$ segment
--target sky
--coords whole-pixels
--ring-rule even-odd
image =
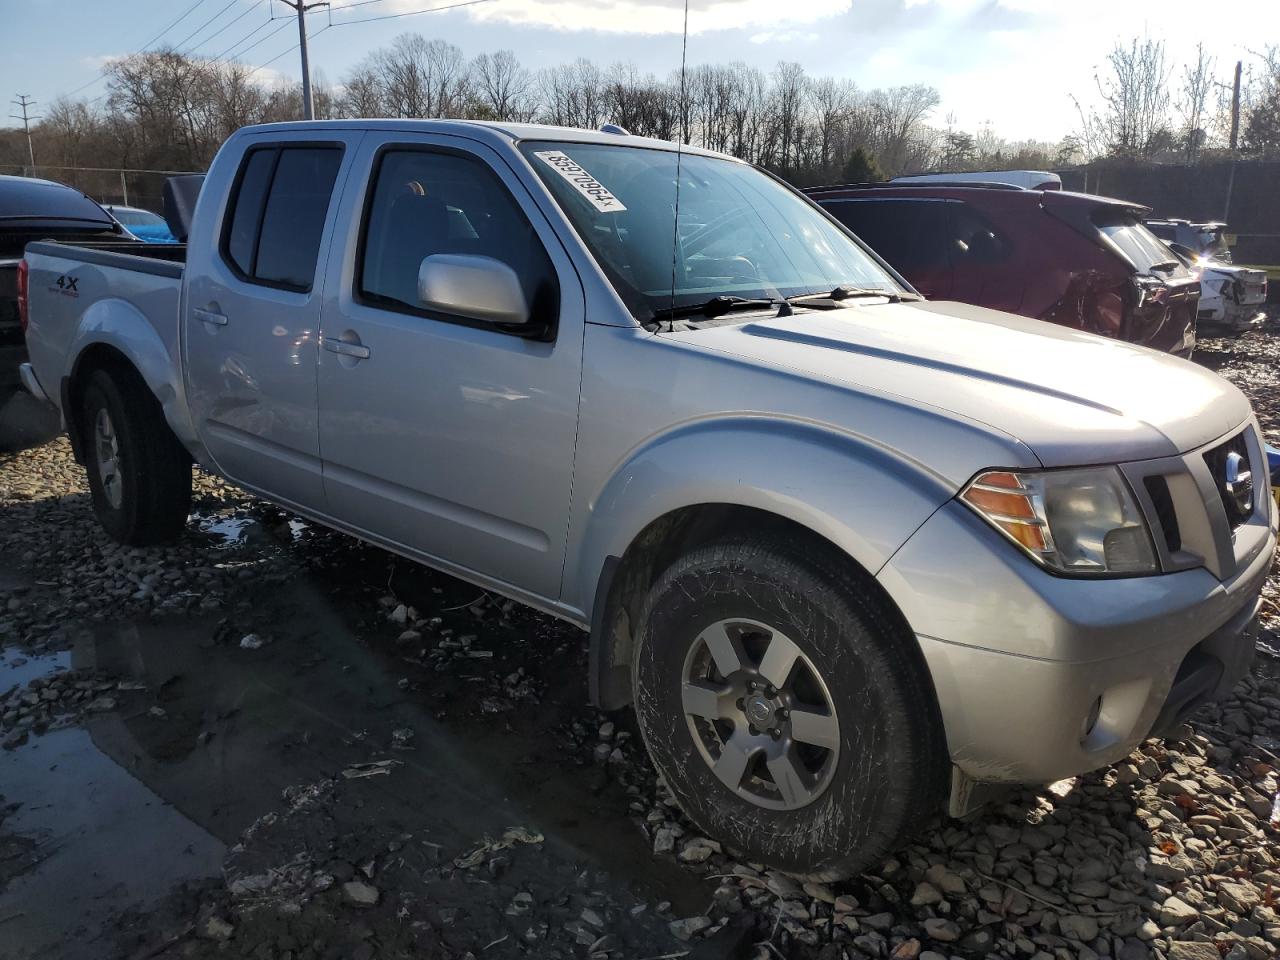
[[[939,89],[943,101],[931,122],[976,133],[987,124],[1003,138],[1057,141],[1078,126],[1072,93],[1086,102],[1095,96],[1094,74],[1115,42],[1146,34],[1164,40],[1175,65],[1193,57],[1197,41],[1205,44],[1225,81],[1236,59],[1251,59],[1250,47],[1280,42],[1280,0],[1008,0],[688,0],[688,64],[745,61],[768,70],[782,60],[800,62],[810,74],[848,78],[864,88],[923,82]],[[369,52],[408,31],[458,44],[468,56],[504,48],[513,49],[527,67],[538,68],[585,56],[603,65],[621,60],[663,76],[681,64],[685,0],[493,0],[421,13],[459,0],[333,0],[331,7],[308,14],[312,68],[334,85]],[[166,43],[199,55],[219,56],[244,36],[242,60],[257,67],[264,82],[299,75],[296,28],[281,0],[0,0],[0,19],[9,42],[0,63],[0,95],[35,97],[36,111],[64,94],[92,98],[102,95],[101,65],[111,58]]]

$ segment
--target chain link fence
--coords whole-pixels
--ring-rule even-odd
[[[41,178],[61,182],[74,187],[104,205],[114,204],[139,207],[159,213],[162,206],[163,186],[166,179],[171,176],[204,172],[192,171],[82,167],[42,165],[0,165],[0,174]]]

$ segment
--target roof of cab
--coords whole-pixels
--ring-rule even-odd
[[[299,121],[245,126],[236,135],[254,135],[284,132],[304,132],[316,135],[325,130],[373,130],[409,133],[433,133],[466,137],[484,142],[513,144],[528,140],[619,145],[685,153],[744,162],[730,155],[661,139],[563,126],[474,120],[367,118],[344,120]]]

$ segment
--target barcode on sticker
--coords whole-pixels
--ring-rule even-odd
[[[579,164],[561,151],[538,151],[533,154],[550,166],[592,204],[599,212],[615,212],[627,210],[623,203]]]

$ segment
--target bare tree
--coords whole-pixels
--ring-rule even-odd
[[[1216,84],[1215,80],[1216,60],[1207,54],[1202,43],[1197,43],[1195,62],[1183,66],[1176,107],[1179,121],[1179,133],[1184,158],[1189,164],[1195,161],[1205,146],[1208,139],[1207,127],[1211,100]]]
[[[1163,42],[1144,37],[1132,39],[1128,45],[1117,43],[1107,58],[1107,72],[1094,77],[1102,103],[1102,110],[1093,114],[1094,137],[1103,141],[1111,155],[1135,158],[1149,158],[1163,140],[1161,133],[1169,128],[1169,83],[1171,70],[1168,66]]]
[[[521,64],[513,51],[501,50],[493,54],[483,53],[472,62],[470,71],[473,96],[487,118],[503,121],[528,121],[536,112],[537,106],[532,75]]]

